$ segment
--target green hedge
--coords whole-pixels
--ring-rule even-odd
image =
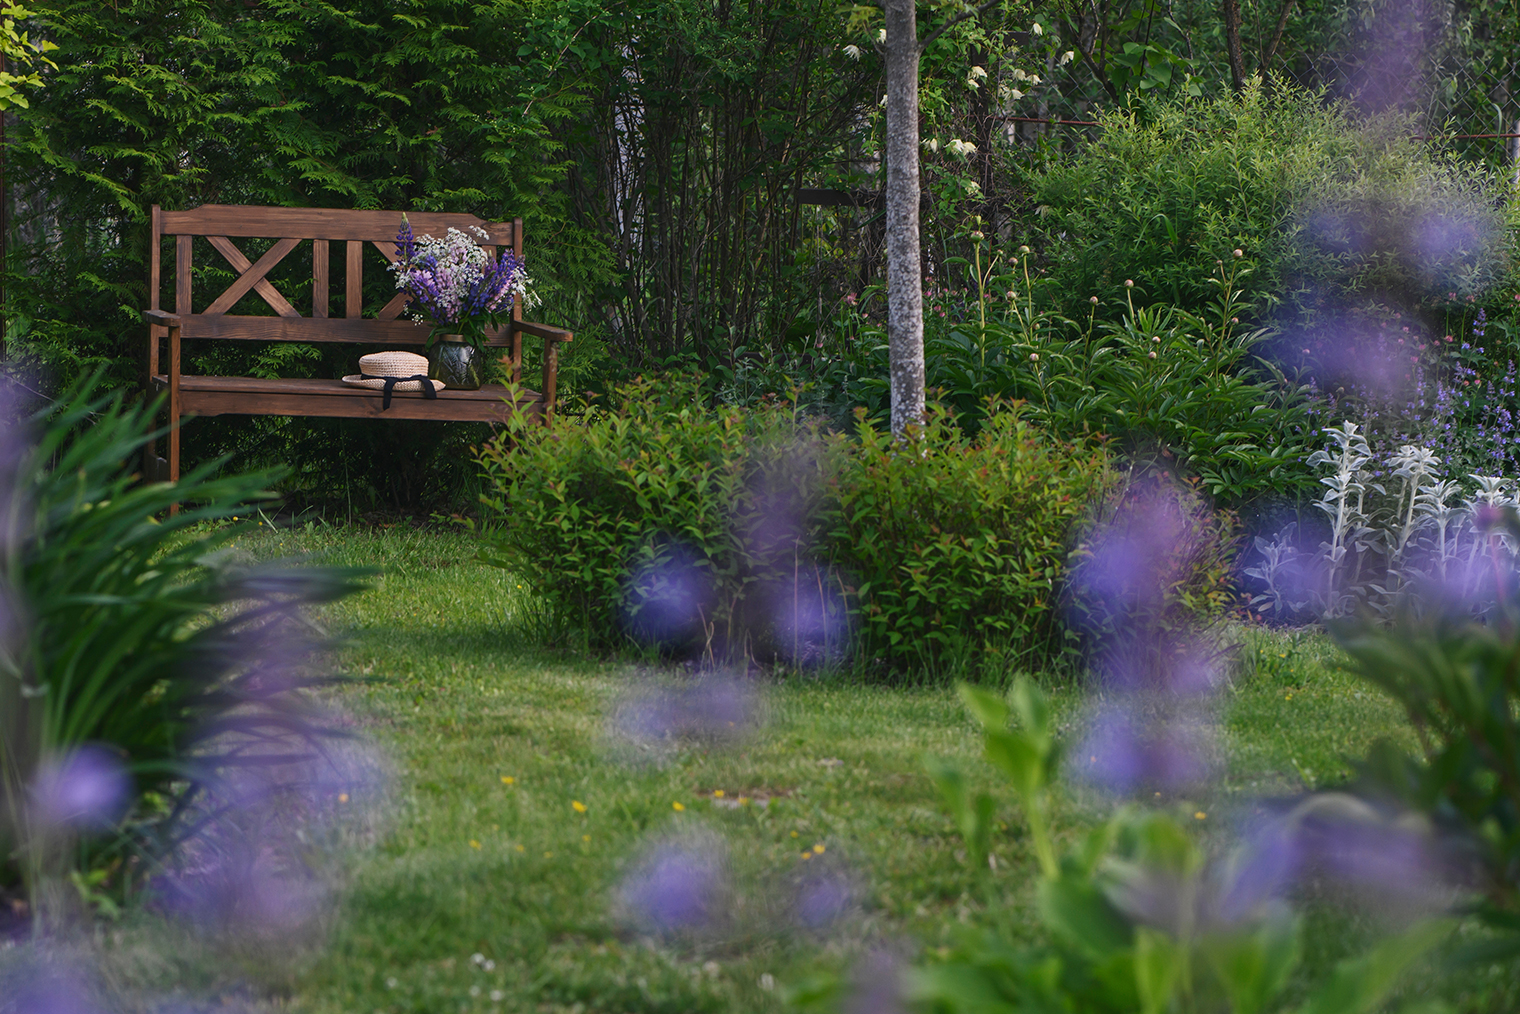
[[[615,406],[582,421],[516,427],[478,453],[487,489],[484,557],[517,573],[540,596],[551,633],[606,651],[635,641],[717,660],[747,656],[801,663],[843,658],[847,647],[866,669],[941,672],[966,663],[1045,669],[1067,650],[1055,607],[1075,531],[1109,476],[1104,450],[1050,442],[1009,407],[994,407],[977,437],[966,436],[942,407],[933,410],[923,433],[906,445],[864,423],[857,443],[826,433],[782,401],[747,410],[703,407],[695,381],[656,385],[644,381],[617,392]]]

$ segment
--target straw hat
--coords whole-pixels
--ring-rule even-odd
[[[445,382],[427,379],[428,360],[423,356],[407,352],[393,351],[366,355],[360,358],[361,374],[342,377],[344,384],[385,391],[382,410],[389,407],[393,391],[412,392],[421,391],[426,399],[436,398],[437,391],[445,388]]]

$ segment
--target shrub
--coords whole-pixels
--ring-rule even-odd
[[[960,660],[1044,666],[1064,649],[1055,606],[1074,527],[1106,480],[1106,453],[1049,442],[1010,406],[995,407],[975,439],[956,428],[948,410],[937,406],[913,444],[903,445],[866,423],[856,444],[826,433],[782,402],[763,403],[750,410],[704,407],[697,380],[657,388],[646,381],[619,390],[617,404],[582,421],[515,426],[478,455],[489,488],[483,557],[513,570],[536,591],[559,638],[575,630],[587,645],[606,648],[635,642],[689,655],[816,661],[843,648],[846,610],[855,624],[861,658],[885,667],[941,669]]]
[[[970,293],[970,305],[939,302],[943,310],[926,315],[926,383],[955,408],[964,427],[974,432],[989,398],[1025,399],[1030,419],[1058,437],[1073,439],[1096,433],[1111,437],[1115,450],[1137,459],[1160,457],[1201,479],[1205,492],[1229,505],[1314,488],[1304,464],[1313,430],[1309,389],[1256,355],[1267,333],[1238,325],[1241,285],[1252,277],[1251,259],[1228,257],[1212,272],[1214,298],[1200,315],[1161,305],[1135,307],[1122,295],[1124,310],[1118,321],[1101,321],[1097,307],[1087,302],[1078,322],[1049,311],[1041,298],[1053,286],[1027,272],[1013,280],[1015,298],[1005,303]],[[889,403],[884,335],[865,355],[850,390],[877,421],[885,421]]]
[[[1332,326],[1342,307],[1370,295],[1404,302],[1406,310],[1449,292],[1481,293],[1504,272],[1508,242],[1495,179],[1482,170],[1448,160],[1410,138],[1412,125],[1397,117],[1357,121],[1345,106],[1326,103],[1321,96],[1279,85],[1269,94],[1257,85],[1213,101],[1159,100],[1105,115],[1102,139],[1070,158],[1030,177],[1050,274],[1069,314],[1092,294],[1113,306],[1125,278],[1136,279],[1146,302],[1161,301],[1197,312],[1214,297],[1209,284],[1191,268],[1195,252],[1245,248],[1260,264],[1245,296],[1287,327]]]
[[[583,421],[560,418],[545,428],[519,421],[478,453],[487,490],[484,558],[514,570],[545,604],[555,637],[578,631],[587,645],[604,649],[636,641],[676,652],[743,653],[758,640],[774,647],[779,626],[764,614],[778,587],[818,584],[813,524],[840,444],[775,401],[744,411],[732,406],[706,407],[696,378],[635,382],[613,391],[614,407],[592,411]]]
[[[0,433],[8,627],[0,679],[0,841],[8,834],[17,850],[1,849],[0,884],[22,878],[33,891],[42,875],[66,875],[71,865],[134,848],[155,859],[194,833],[195,800],[237,770],[265,765],[271,744],[288,737],[302,742],[321,733],[298,691],[315,681],[300,671],[294,615],[304,604],[331,600],[357,589],[354,570],[238,566],[222,549],[243,527],[208,523],[246,515],[276,475],[267,472],[213,477],[221,462],[211,462],[185,474],[177,485],[139,482],[134,467],[153,432],[153,406],[125,406],[121,397],[96,394],[98,376],[70,387],[59,401],[31,421],[40,436],[30,447],[14,429]],[[48,778],[121,798],[97,812],[47,815],[39,810]],[[59,823],[72,832],[83,818],[97,845],[83,851],[59,848]],[[188,505],[176,515],[166,513],[176,500]]]
[[[1068,644],[1058,622],[1057,604],[1073,533],[1108,480],[1107,454],[1098,448],[1050,441],[1007,403],[992,404],[976,437],[967,436],[944,406],[932,406],[923,431],[906,447],[866,421],[839,477],[824,529],[830,559],[850,581],[861,654],[899,668],[911,666],[935,672],[963,661],[988,661],[1002,667],[1040,668],[1065,654]]]

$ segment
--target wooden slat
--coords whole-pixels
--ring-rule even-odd
[[[159,205],[153,205],[151,211],[151,243],[150,252],[149,309],[156,310],[161,309],[161,243],[163,234],[162,223],[162,211]]]
[[[266,280],[267,273],[297,245],[299,240],[285,239],[271,247],[256,265],[250,263],[240,250],[225,237],[212,235],[208,240],[240,274],[238,280],[203,312],[210,313],[223,313],[237,302],[251,287],[281,316],[299,316],[298,311]]]
[[[327,318],[329,314],[329,240],[318,239],[313,241],[312,261],[313,265],[313,318]]]
[[[192,315],[182,318],[184,337],[198,339],[230,339],[276,341],[323,342],[417,345],[425,342],[429,331],[427,326],[407,320],[386,321],[355,317],[322,319],[301,317],[220,315]],[[510,341],[505,327],[492,333],[488,344],[494,347],[509,347]]]
[[[385,321],[397,319],[402,311],[410,300],[410,296],[404,292],[398,292],[376,315],[376,320]]]
[[[192,236],[182,235],[176,240],[176,265],[175,290],[176,294],[175,311],[181,314],[192,314]]]
[[[363,245],[362,241],[348,240],[346,246],[345,317],[356,319],[362,317],[362,265]]]
[[[320,417],[502,422],[515,413],[541,414],[541,397],[533,392],[523,392],[516,404],[509,404],[507,388],[493,384],[476,391],[443,390],[436,399],[427,399],[419,393],[394,392],[390,409],[383,409],[383,393],[330,380],[294,379],[270,380],[247,377],[182,377],[180,387],[183,411],[205,416],[228,414],[305,416]],[[159,385],[166,383],[166,378],[159,377]]]
[[[282,208],[242,206],[206,205],[192,210],[162,213],[165,234],[214,235],[245,237],[291,237],[309,239],[393,242],[401,226],[402,211]],[[473,226],[485,229],[491,243],[509,243],[514,223],[490,223],[469,214],[406,212],[415,235],[431,234],[442,239],[449,227],[465,230]]]

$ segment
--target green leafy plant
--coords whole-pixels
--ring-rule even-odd
[[[955,945],[906,974],[906,994],[922,1009],[943,1014],[988,1014],[1032,1010],[1160,1014],[1173,1011],[1249,1014],[1291,1010],[1304,1014],[1379,1011],[1413,964],[1451,935],[1452,920],[1425,919],[1340,964],[1299,1003],[1287,1003],[1286,990],[1301,953],[1301,925],[1290,909],[1251,884],[1249,846],[1221,862],[1213,862],[1176,819],[1162,812],[1124,808],[1058,859],[1048,828],[1046,796],[1056,777],[1060,751],[1048,703],[1034,684],[1020,679],[1006,700],[985,691],[962,686],[961,695],[983,730],[984,757],[1008,780],[1025,814],[1038,863],[1037,910],[1048,939],[1038,946],[1021,945],[994,930],[964,929]],[[973,876],[984,864],[992,804],[989,796],[969,802],[952,767],[932,762],[930,769],[967,842]],[[1285,826],[1310,818],[1310,808],[1289,813]]]
[[[486,485],[483,556],[517,573],[538,595],[562,636],[573,631],[599,649],[625,645],[629,636],[684,652],[796,657],[797,619],[806,612],[815,631],[804,639],[830,654],[844,647],[849,612],[852,645],[867,668],[940,671],[961,663],[1040,664],[1061,657],[1065,644],[1055,607],[1075,527],[1109,478],[1102,449],[1049,442],[1011,406],[995,406],[975,439],[960,431],[945,408],[937,407],[910,452],[868,424],[855,444],[825,432],[786,403],[710,407],[694,380],[634,383],[617,391],[614,407],[545,427],[519,425],[478,453]],[[660,637],[645,628],[667,609],[662,603],[679,603],[680,619]]]
[[[310,567],[242,566],[224,548],[244,528],[225,522],[247,516],[276,475],[266,472],[215,477],[220,461],[202,465],[175,484],[142,482],[132,466],[155,436],[151,406],[129,406],[121,396],[99,394],[98,376],[73,384],[59,401],[30,420],[37,442],[26,446],[24,430],[4,433],[4,576],[10,619],[0,671],[0,796],[4,802],[0,876],[36,892],[47,877],[68,877],[74,864],[99,862],[126,849],[162,857],[188,832],[183,822],[198,793],[240,765],[262,762],[228,743],[228,737],[308,739],[322,734],[300,690],[321,680],[298,671],[291,623],[304,604],[329,601],[357,590],[358,571]],[[112,755],[132,784],[121,811],[93,830],[90,850],[64,849],[29,801],[41,770],[92,744]],[[79,882],[99,892],[103,880],[92,871]]]
[[[1325,103],[1320,95],[1275,82],[1269,92],[1258,79],[1239,92],[1200,102],[1177,96],[1105,113],[1102,137],[1070,158],[1026,176],[1043,211],[1029,242],[1042,251],[1064,313],[1075,315],[1089,294],[1117,306],[1125,279],[1143,280],[1144,302],[1163,302],[1197,314],[1215,296],[1210,287],[1188,267],[1196,250],[1245,248],[1258,262],[1245,293],[1261,319],[1298,331],[1323,325],[1326,344],[1334,345],[1343,310],[1373,294],[1402,301],[1406,311],[1449,291],[1480,294],[1504,274],[1507,242],[1498,180],[1484,170],[1451,162],[1409,138],[1418,131],[1397,118],[1359,119],[1345,106]]]
[[[636,381],[615,390],[613,407],[596,409],[580,420],[559,419],[547,426],[516,425],[477,453],[486,486],[483,558],[513,570],[535,591],[560,637],[575,632],[598,649],[628,645],[628,636],[678,651],[706,650],[715,656],[741,653],[788,640],[768,617],[777,590],[806,587],[826,612],[839,593],[818,567],[817,513],[841,446],[814,422],[797,419],[788,405],[774,402],[749,410],[705,404],[699,378]],[[668,599],[679,614],[657,620]]]
[[[936,294],[926,318],[926,384],[957,410],[962,426],[975,432],[989,398],[1024,399],[1029,419],[1062,439],[1104,434],[1121,454],[1137,461],[1155,459],[1199,478],[1204,491],[1227,505],[1312,488],[1312,475],[1302,462],[1311,451],[1313,401],[1308,388],[1257,355],[1268,333],[1240,326],[1244,284],[1254,271],[1249,258],[1225,253],[1199,281],[1215,297],[1196,314],[1171,305],[1136,305],[1122,286],[1124,309],[1117,321],[1099,319],[1097,296],[1078,321],[1051,310],[1047,295],[1053,284],[1031,272],[1028,255],[1015,256],[1023,275],[998,277],[1011,298],[996,302],[995,293]],[[848,391],[875,419],[884,418],[888,402],[884,340],[867,333],[865,354]]]
[[[906,447],[864,419],[839,477],[822,533],[831,563],[848,579],[862,657],[933,672],[973,659],[1005,668],[1044,667],[1063,657],[1069,645],[1058,621],[1056,605],[1077,527],[1110,480],[1107,453],[1094,445],[1066,444],[1045,437],[1014,405],[993,401],[976,436],[968,436],[945,406],[933,405],[923,428]]]
[[[1437,824],[1466,843],[1478,861],[1482,917],[1504,933],[1472,954],[1487,960],[1520,955],[1520,719],[1516,719],[1520,696],[1520,613],[1515,600],[1513,557],[1502,543],[1520,536],[1520,520],[1512,508],[1490,508],[1481,519],[1486,547],[1470,566],[1499,580],[1497,604],[1475,620],[1466,595],[1447,597],[1428,587],[1424,602],[1409,599],[1392,615],[1390,628],[1363,617],[1346,618],[1329,628],[1350,659],[1348,669],[1401,705],[1417,733],[1419,746],[1414,753],[1386,739],[1374,744],[1362,768],[1361,790],[1376,799],[1391,799],[1429,815]]]

